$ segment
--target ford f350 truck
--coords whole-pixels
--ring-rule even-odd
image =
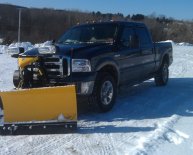
[[[104,22],[79,25],[73,27],[67,31],[56,41],[51,46],[47,47],[36,48],[17,55],[19,65],[18,70],[15,71],[13,78],[13,82],[16,88],[28,88],[60,86],[76,84],[76,94],[87,96],[92,99],[100,110],[104,112],[110,110],[113,106],[116,99],[118,87],[122,85],[135,85],[151,78],[155,78],[155,82],[157,86],[164,86],[167,84],[169,75],[169,67],[173,60],[171,43],[162,42],[158,43],[153,43],[149,32],[144,23],[113,21],[115,22]]]

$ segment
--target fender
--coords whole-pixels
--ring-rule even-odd
[[[114,60],[112,58],[108,57],[109,58],[103,58],[98,61],[95,66],[95,70],[96,72],[100,71],[103,67],[107,66],[111,66],[114,67],[117,73],[117,78],[118,84],[119,86],[120,76],[120,71],[118,63]]]
[[[158,61],[159,63],[157,66],[158,69],[161,67],[163,60],[165,56],[168,56],[169,60],[169,64],[170,66],[173,60],[172,59],[172,47],[170,48],[166,49],[168,50],[159,51],[160,55],[160,59],[159,57],[160,60]]]
[[[160,57],[160,62],[158,68],[160,68],[163,62],[164,57],[167,56],[168,56],[169,60],[170,58],[169,57],[169,53],[167,52],[165,52],[161,54]],[[170,60],[169,61],[170,63]]]

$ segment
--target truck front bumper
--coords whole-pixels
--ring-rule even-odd
[[[94,85],[94,81],[90,81],[86,82],[81,82],[75,83],[76,87],[76,91],[78,95],[91,95],[93,91]]]
[[[63,79],[54,79],[50,81],[50,85],[52,83],[54,84],[55,82],[56,85],[60,83],[60,85],[69,85],[74,84],[76,87],[76,93],[79,95],[83,95],[88,96],[86,95],[91,95],[93,91],[95,81],[97,73],[98,72],[92,72],[84,73],[80,72],[82,73],[71,73],[71,75],[67,77],[66,77]]]
[[[91,95],[93,91],[95,81],[96,77],[96,72],[90,72],[88,73],[72,73],[71,77],[69,77],[71,82],[69,83],[72,83],[76,85],[76,93],[79,95]]]

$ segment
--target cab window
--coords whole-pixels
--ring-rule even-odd
[[[134,48],[138,48],[138,44],[139,46],[138,41],[138,40],[134,30],[131,28],[124,28],[121,39],[121,42],[124,47],[127,47],[132,49]]]
[[[152,42],[151,41],[148,33],[146,29],[144,28],[136,28],[136,33],[139,39],[140,45],[142,48],[145,47],[147,47],[152,46]]]

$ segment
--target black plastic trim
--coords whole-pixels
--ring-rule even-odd
[[[5,124],[2,126],[0,126],[0,134],[3,135],[34,135],[51,134],[55,134],[68,133],[72,133],[76,131],[77,129],[77,122],[75,121],[71,122],[62,122],[44,123],[25,123],[15,124],[9,123]]]

